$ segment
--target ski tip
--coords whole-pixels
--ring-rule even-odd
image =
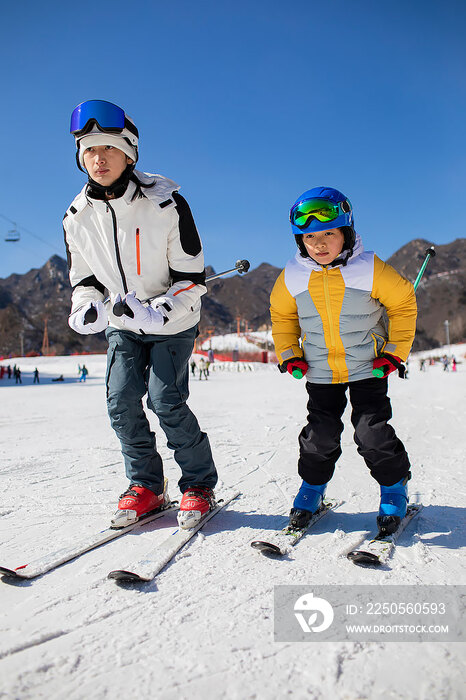
[[[372,553],[359,550],[355,550],[357,551],[352,551],[347,554],[347,558],[354,563],[360,565],[370,565],[377,566],[381,565],[381,562],[377,555]]]
[[[0,575],[6,576],[8,577],[21,578],[21,576],[15,570],[0,566]]]
[[[278,555],[282,555],[282,551],[278,546],[268,542],[260,541],[251,541],[251,547],[263,553],[273,554]]]
[[[136,574],[132,572],[121,570],[112,571],[108,574],[108,578],[110,579],[122,581],[131,581],[142,582],[143,580]]]

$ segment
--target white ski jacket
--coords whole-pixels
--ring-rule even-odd
[[[72,313],[90,301],[103,301],[110,296],[107,306],[110,326],[125,329],[120,319],[112,314],[113,300],[118,292],[123,297],[127,292],[135,290],[138,299],[143,301],[156,297],[165,297],[172,309],[160,334],[171,335],[191,328],[199,321],[201,304],[200,297],[206,292],[203,249],[188,203],[178,192],[179,186],[167,177],[134,171],[142,185],[151,185],[138,190],[143,196],[138,196],[137,185],[131,180],[123,196],[109,201],[90,198],[84,187],[66,212],[63,223],[72,293]]]

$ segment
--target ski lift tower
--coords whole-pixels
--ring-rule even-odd
[[[42,346],[41,351],[43,356],[45,356],[49,355],[50,351],[49,344],[48,331],[47,327],[48,319],[46,316],[44,319],[44,329]]]

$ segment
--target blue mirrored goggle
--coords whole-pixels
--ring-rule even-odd
[[[74,135],[84,132],[92,127],[92,123],[96,122],[98,126],[107,131],[118,133],[122,131],[126,124],[125,113],[121,108],[114,104],[103,100],[89,100],[78,105],[74,110],[71,117],[70,132]]]

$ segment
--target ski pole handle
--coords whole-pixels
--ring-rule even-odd
[[[92,323],[94,323],[97,319],[98,315],[97,310],[93,304],[92,304],[85,314],[83,324],[86,325]]]
[[[426,250],[426,256],[420,269],[416,279],[413,286],[415,291],[416,291],[418,287],[430,259],[430,258],[435,256],[436,252],[433,246],[432,246]]]
[[[291,373],[292,376],[296,379],[302,379],[304,375],[303,371],[299,368],[295,368]],[[286,374],[288,370],[287,371],[286,366],[279,364],[277,366],[280,372],[281,373]]]
[[[292,371],[292,376],[297,379],[302,379],[304,375],[304,373],[298,368],[297,368]]]
[[[372,369],[372,375],[377,378],[383,378],[386,372],[389,368],[388,364],[376,369]]]
[[[281,364],[278,364],[278,368],[280,372],[284,374],[288,372],[294,378],[299,380],[303,378],[307,372],[308,366],[306,362],[303,358],[299,358],[295,357],[287,360]]]
[[[126,314],[130,318],[134,318],[134,314],[131,308],[123,301],[119,301],[114,304],[112,312],[115,316],[120,317]]]
[[[245,273],[250,269],[250,264],[248,260],[238,260],[236,263],[234,268],[227,270],[223,272],[208,276],[205,281],[208,282],[233,272],[238,272],[241,274]]]
[[[377,378],[383,378],[389,369],[391,365],[397,368],[399,377],[403,379],[405,378],[406,368],[404,364],[400,362],[392,355],[386,355],[385,356],[383,352],[379,357],[383,358],[386,357],[390,359],[390,364],[384,365],[373,369],[372,371],[372,375]]]

